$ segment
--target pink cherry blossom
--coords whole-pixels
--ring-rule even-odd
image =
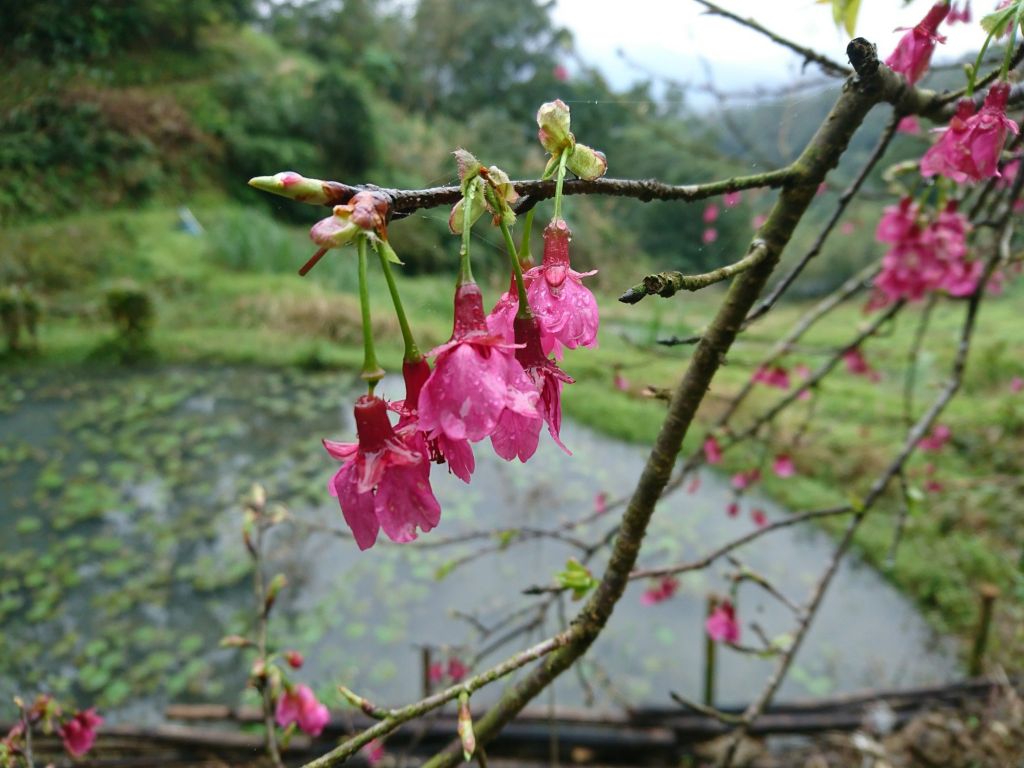
[[[918,447],[927,452],[938,452],[949,442],[952,436],[952,431],[948,425],[942,424],[937,424],[928,435],[922,438],[918,443]]]
[[[436,685],[444,680],[445,676],[445,672],[444,665],[440,662],[432,662],[428,668],[428,677],[431,683]]]
[[[950,12],[946,20],[949,25],[960,23],[969,24],[972,19],[970,0],[964,0],[963,6],[958,8],[956,4],[953,4]]]
[[[74,757],[80,757],[86,754],[94,744],[98,727],[103,723],[103,718],[97,715],[92,707],[88,709],[77,712],[73,717],[60,726],[59,733],[65,750]]]
[[[626,377],[622,375],[621,371],[615,370],[613,377],[613,383],[616,389],[624,392],[628,392],[630,388],[630,382]]]
[[[470,482],[472,473],[475,469],[475,458],[469,441],[465,439],[457,440],[440,434],[438,437],[426,439],[426,449],[429,460],[435,463],[447,462],[450,472],[466,483]],[[403,377],[405,385],[405,400],[390,403],[390,407],[402,415],[397,426],[400,431],[410,425],[418,429],[418,410],[420,394],[423,386],[430,377],[431,370],[427,361],[422,358],[416,361],[403,361]]]
[[[872,368],[857,346],[848,350],[843,354],[843,358],[847,371],[855,375],[862,376],[871,381],[876,382],[880,380],[881,376],[879,372]]]
[[[607,510],[608,494],[604,490],[595,494],[594,503],[594,513],[598,515],[604,514]]]
[[[737,643],[740,637],[740,628],[736,618],[734,606],[728,599],[718,605],[705,621],[705,628],[710,638],[716,642]]]
[[[569,78],[569,73],[567,68],[561,64],[556,64],[551,72],[554,79],[560,82],[566,82]]]
[[[448,678],[454,683],[459,683],[468,675],[469,669],[461,660],[455,657],[451,657],[448,662],[447,671]]]
[[[937,143],[926,152],[921,161],[921,175],[928,177],[941,173],[959,183],[982,180],[999,175],[998,162],[1008,132],[1016,135],[1019,129],[1017,124],[1006,116],[1006,108],[1011,86],[1005,82],[997,82],[990,88],[980,111],[968,116],[969,103],[973,109],[973,103],[968,100],[961,101],[956,115]]]
[[[1021,393],[1019,392],[1024,391],[1024,377],[1018,376],[1014,376],[1011,380],[1009,387],[1010,392],[1014,394]]]
[[[707,438],[703,445],[703,450],[707,463],[712,465],[720,463],[722,459],[722,450],[716,438],[712,435]]]
[[[768,524],[767,516],[764,510],[759,508],[754,508],[751,512],[751,519],[757,527],[764,527]]]
[[[718,219],[719,213],[719,209],[717,205],[713,203],[708,203],[704,209],[702,216],[703,222],[709,225],[713,223]]]
[[[742,193],[739,191],[725,193],[723,196],[723,202],[726,207],[731,208],[739,205],[742,199]]]
[[[856,226],[853,221],[845,221],[840,225],[840,230],[841,234],[846,235],[850,235],[854,233]]]
[[[773,471],[779,478],[788,478],[796,475],[796,467],[791,457],[787,454],[778,454],[773,461]]]
[[[527,415],[506,408],[491,436],[492,445],[498,455],[509,461],[517,457],[524,462],[531,458],[537,448],[541,426],[546,422],[550,436],[561,449],[571,455],[560,439],[561,415],[560,397],[562,384],[571,384],[574,380],[562,371],[543,351],[541,345],[542,334],[536,317],[517,318],[515,320],[515,358],[539,395],[535,409]]]
[[[283,728],[295,722],[301,730],[312,736],[319,736],[330,719],[328,708],[318,700],[312,690],[306,685],[299,685],[283,691],[277,703],[275,717],[277,724]]]
[[[329,485],[330,492],[338,498],[343,516],[361,550],[372,548],[381,527],[394,542],[407,542],[415,539],[417,526],[426,533],[438,524],[441,510],[429,483],[429,463],[425,439],[410,425],[396,431],[389,422],[386,403],[378,397],[364,396],[357,400],[354,409],[358,443],[345,443],[323,440],[324,446],[330,455],[343,463]]]
[[[754,229],[759,229],[764,225],[768,218],[766,214],[758,214],[752,218],[751,224]]]
[[[738,516],[740,511],[740,506],[736,501],[728,503],[726,510],[728,517],[734,518]]]
[[[302,654],[295,650],[290,650],[284,653],[284,657],[289,666],[294,669],[298,669],[302,667],[304,663],[304,658]]]
[[[702,234],[702,242],[705,244],[711,244],[717,241],[718,237],[718,232],[716,228],[709,227],[704,230]]]
[[[928,68],[936,43],[945,42],[945,38],[937,33],[938,28],[949,12],[950,6],[944,2],[939,2],[932,7],[921,22],[907,31],[885,62],[893,71],[903,74],[911,85],[917,83]]]
[[[698,474],[694,474],[687,486],[686,491],[691,495],[696,493],[699,491],[701,484],[701,476]]]
[[[641,603],[644,605],[652,605],[663,602],[674,596],[678,589],[679,585],[678,579],[672,576],[667,576],[662,578],[649,587],[641,596]]]
[[[373,739],[361,748],[360,753],[366,760],[370,766],[376,766],[382,761],[385,755],[385,751],[384,744],[378,739]]]
[[[740,472],[733,475],[730,482],[732,486],[735,490],[741,491],[745,490],[758,483],[761,478],[761,473],[759,468],[753,468],[752,469]]]
[[[900,120],[897,126],[897,132],[909,135],[919,135],[921,132],[921,125],[916,115],[907,115]]]
[[[454,330],[451,340],[429,353],[436,356],[435,368],[420,391],[418,428],[431,439],[468,440],[475,442],[493,434],[506,411],[518,416],[533,417],[540,397],[534,384],[514,356],[514,348],[499,337],[489,333],[484,316],[480,291],[476,283],[463,283],[456,289]]]
[[[540,324],[542,331],[542,349],[546,355],[559,350],[551,345],[553,340],[570,349],[581,347],[596,347],[599,322],[599,313],[595,296],[582,284],[582,278],[592,275],[597,271],[581,273],[571,269],[569,255],[570,230],[563,218],[552,221],[544,230],[544,248],[542,264],[527,271],[524,279],[528,278],[527,292],[529,303]]]
[[[776,366],[766,367],[762,366],[757,369],[753,377],[754,381],[773,387],[781,389],[788,389],[790,385],[790,381],[788,372],[786,368],[782,366]]]

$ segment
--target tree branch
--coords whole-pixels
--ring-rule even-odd
[[[676,271],[653,274],[645,276],[642,282],[630,288],[619,297],[619,301],[628,304],[636,304],[647,295],[658,295],[664,298],[673,297],[679,290],[696,291],[730,278],[747,270],[761,262],[769,253],[767,245],[764,241],[753,240],[746,256],[736,262],[702,274],[688,276]]]

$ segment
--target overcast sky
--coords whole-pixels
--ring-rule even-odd
[[[582,57],[602,69],[614,85],[620,87],[645,76],[616,53],[620,48],[628,59],[651,71],[685,81],[704,82],[702,56],[714,67],[716,86],[730,90],[750,85],[787,83],[799,76],[801,59],[762,36],[721,17],[705,15],[703,7],[690,0],[557,0],[554,19],[572,30]],[[845,63],[846,33],[833,25],[830,6],[807,0],[720,0],[720,5],[739,15],[750,17],[787,38]],[[856,33],[876,43],[883,58],[890,53],[902,33],[893,31],[898,26],[912,26],[930,9],[932,2],[917,0],[904,8],[902,0],[862,0]],[[943,25],[941,32],[949,37],[947,44],[938,46],[934,62],[947,61],[979,46],[983,35],[976,19],[996,5],[996,0],[973,0],[974,20],[972,24]],[[817,77],[820,71],[809,65],[807,75]]]

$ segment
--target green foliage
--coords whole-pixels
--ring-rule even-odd
[[[155,350],[152,343],[151,332],[155,319],[155,311],[152,299],[148,292],[138,284],[130,280],[122,280],[108,288],[105,294],[105,302],[106,310],[117,331],[115,338],[102,343],[94,352],[94,359],[113,359],[122,363],[135,363],[149,360],[155,357]]]
[[[7,353],[15,353],[34,348],[38,345],[37,329],[40,312],[40,305],[36,297],[28,289],[14,285],[0,288],[0,323],[5,339]]]

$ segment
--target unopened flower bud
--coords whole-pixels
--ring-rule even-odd
[[[539,108],[537,115],[537,121],[539,128],[538,137],[544,149],[553,155],[558,154],[566,147],[572,145],[574,138],[570,130],[570,109],[560,98],[554,101],[545,103]]]
[[[302,654],[295,650],[289,650],[284,655],[286,661],[291,668],[298,669],[302,667],[304,662],[304,658]]]
[[[459,696],[459,705],[457,725],[457,731],[463,747],[464,758],[467,762],[471,760],[476,748],[476,741],[472,721],[472,717],[469,705],[469,693],[464,691]]]
[[[332,199],[338,199],[332,192],[332,183],[304,177],[294,171],[284,171],[271,176],[260,176],[250,179],[248,184],[256,189],[285,197],[301,202],[318,205],[325,205]]]

